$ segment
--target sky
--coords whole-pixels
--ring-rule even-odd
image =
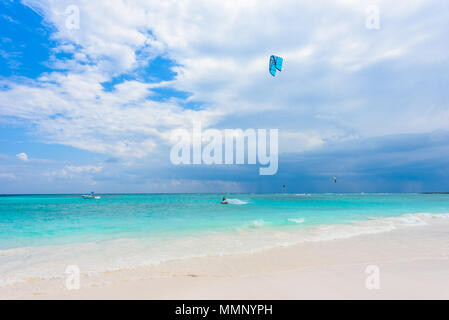
[[[320,192],[404,192],[449,191],[449,40],[449,2],[432,0],[363,1],[347,0],[224,1],[88,0],[0,0],[0,194],[43,193],[96,193],[237,192],[266,193],[284,191],[297,193]],[[201,122],[203,129],[279,129],[279,169],[275,175],[261,177],[258,165],[173,165],[170,160],[171,132],[177,129],[191,130],[193,121]],[[271,54],[284,57],[283,70],[273,77],[268,73],[268,61]]]

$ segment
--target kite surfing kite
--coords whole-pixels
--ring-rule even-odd
[[[269,65],[269,70],[270,74],[274,77],[276,73],[276,69],[277,70],[281,71],[282,68],[283,58],[277,56],[271,55]]]

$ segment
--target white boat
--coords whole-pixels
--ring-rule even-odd
[[[92,191],[90,194],[86,195],[82,195],[82,198],[85,199],[98,199],[102,198],[100,196],[96,196]]]

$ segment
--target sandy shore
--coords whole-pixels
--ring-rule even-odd
[[[409,227],[379,234],[362,235],[346,239],[304,243],[287,247],[269,249],[251,254],[232,255],[219,257],[207,257],[172,261],[154,266],[113,272],[87,278],[81,278],[81,289],[68,291],[65,287],[65,279],[39,280],[0,289],[0,298],[51,299],[449,299],[449,221],[442,220],[425,226]],[[366,273],[366,268],[371,265],[377,266],[379,271],[379,289],[368,289],[365,284],[370,274]]]

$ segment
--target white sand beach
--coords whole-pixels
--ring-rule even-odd
[[[66,290],[65,279],[37,280],[0,288],[0,299],[449,299],[449,220],[438,220],[423,226],[414,226],[382,233],[356,236],[345,239],[309,242],[291,246],[269,249],[250,254],[243,254],[175,260],[152,266],[111,272],[80,279],[80,288],[76,290]],[[370,265],[379,268],[379,288],[368,289],[366,285],[367,278],[373,275],[365,272]]]

